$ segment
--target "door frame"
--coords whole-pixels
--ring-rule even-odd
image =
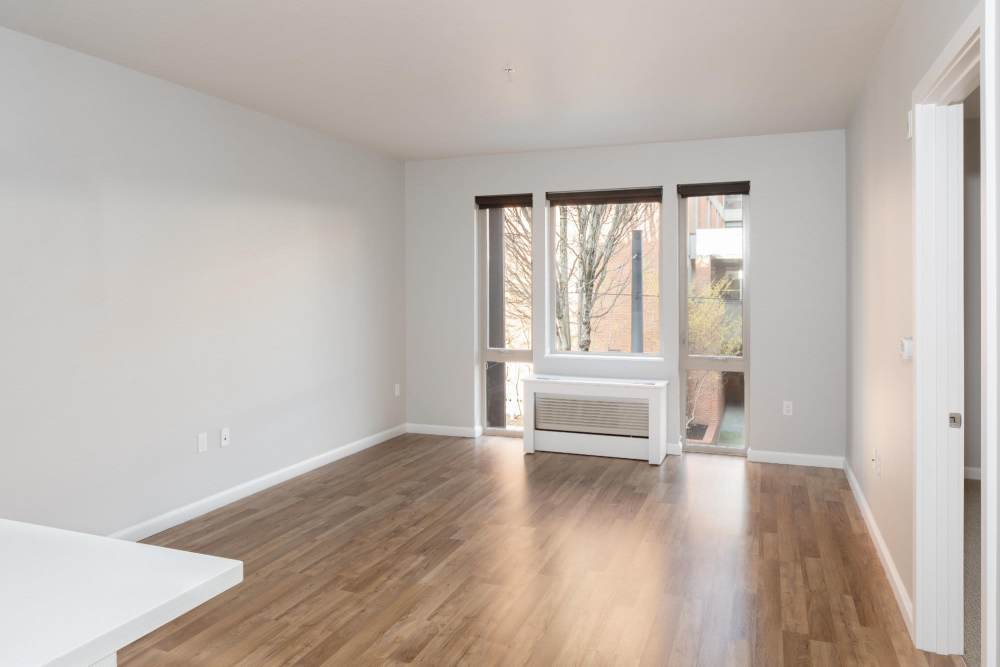
[[[687,275],[688,241],[687,198],[677,197],[678,214],[678,275],[679,308],[678,355],[679,435],[682,452],[719,454],[745,457],[750,448],[751,417],[750,404],[751,381],[750,374],[750,303],[751,299],[750,240],[750,227],[752,223],[752,211],[751,196],[747,194],[743,195],[742,245],[742,324],[743,354],[741,358],[704,355],[698,355],[699,367],[692,368],[687,350],[688,298],[688,279]],[[743,373],[744,389],[744,442],[742,448],[728,447],[716,445],[688,444],[685,425],[687,405],[687,370],[731,371]]]
[[[917,86],[912,95],[914,190],[914,334],[916,346],[914,376],[914,563],[913,640],[918,648],[942,654],[963,654],[964,632],[963,547],[964,539],[964,472],[962,430],[947,428],[948,412],[965,412],[955,396],[961,396],[964,363],[960,355],[962,347],[962,299],[954,300],[956,270],[963,265],[962,230],[962,116],[941,111],[943,107],[960,102],[979,85],[982,99],[982,217],[983,360],[982,567],[982,664],[995,664],[999,656],[997,649],[997,413],[998,366],[997,331],[997,218],[995,189],[996,167],[996,30],[984,30],[985,7],[981,4],[969,16]],[[988,0],[988,4],[995,22],[995,0]]]

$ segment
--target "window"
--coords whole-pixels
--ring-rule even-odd
[[[549,193],[553,247],[552,263],[555,289],[552,308],[554,338],[553,347],[555,352],[656,354],[660,352],[660,233],[662,188],[649,189]]]
[[[483,426],[495,430],[517,430],[523,426],[522,382],[532,371],[531,357],[532,337],[532,267],[531,194],[503,196],[477,197],[480,250],[481,301],[483,394]]]
[[[745,415],[746,360],[745,329],[745,230],[749,182],[679,186],[682,248],[686,246],[687,254],[682,269],[681,357],[683,369],[686,421],[684,433],[687,450],[741,453],[746,450]]]
[[[688,254],[686,263],[687,285],[687,342],[689,354],[715,356],[741,356],[743,352],[743,204],[741,196],[712,195],[685,198]]]

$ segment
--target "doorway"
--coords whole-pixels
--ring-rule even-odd
[[[987,187],[978,187],[980,171],[988,183],[996,167],[989,147],[994,131],[991,78],[983,76],[982,7],[968,18],[913,92],[912,118],[914,171],[914,341],[915,480],[913,638],[918,648],[945,655],[964,655],[970,664],[996,664],[995,628],[995,554],[983,546],[996,542],[994,506],[976,503],[975,486],[965,478],[975,476],[976,453],[980,454],[984,500],[995,494],[995,448],[982,448],[995,430],[995,414],[987,400],[997,385],[997,356],[985,331],[995,335],[996,310],[989,305],[997,290],[986,277],[995,276],[997,256],[989,241],[996,238],[996,212]],[[984,102],[985,111],[975,114],[978,98]],[[976,91],[986,82],[985,94],[980,98]]]

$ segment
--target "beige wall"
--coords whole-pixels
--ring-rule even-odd
[[[850,121],[847,141],[849,338],[849,420],[848,461],[861,486],[901,576],[912,597],[913,588],[913,365],[898,355],[899,338],[913,334],[912,147],[906,135],[906,119],[915,86],[976,4],[974,0],[909,0],[904,3],[878,57]],[[882,477],[877,476],[870,461],[877,447],[882,463]]]

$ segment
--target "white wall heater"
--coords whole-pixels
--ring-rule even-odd
[[[660,465],[667,454],[666,426],[667,418],[667,381],[620,380],[533,375],[524,380],[524,453],[543,451],[645,460],[651,464]]]

